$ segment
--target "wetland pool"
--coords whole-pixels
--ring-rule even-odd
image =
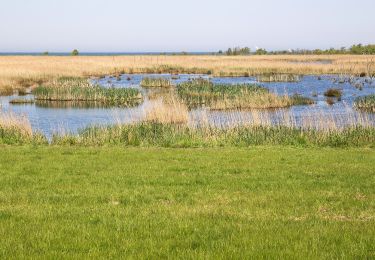
[[[216,77],[208,75],[198,75],[182,74],[178,75],[164,74],[125,74],[118,77],[108,76],[100,78],[91,78],[91,82],[106,88],[127,88],[132,87],[140,89],[145,97],[142,104],[136,107],[106,107],[93,104],[74,104],[59,102],[49,102],[29,104],[12,104],[8,102],[18,96],[0,96],[0,111],[14,113],[28,118],[34,131],[39,131],[49,137],[54,133],[75,133],[80,129],[93,125],[107,125],[119,123],[130,123],[142,120],[148,107],[152,106],[155,101],[149,97],[151,92],[140,87],[141,80],[145,77],[164,77],[170,79],[175,84],[181,83],[194,78],[205,78],[216,84],[259,84],[279,95],[292,95],[296,94],[310,98],[315,101],[315,105],[305,105],[273,110],[259,110],[258,112],[277,122],[281,117],[290,116],[297,123],[307,118],[313,122],[316,118],[336,121],[337,124],[343,125],[351,123],[358,118],[364,118],[371,123],[375,123],[375,114],[371,113],[358,111],[353,108],[353,102],[357,97],[375,94],[375,83],[365,78],[356,78],[355,83],[340,79],[339,75],[303,76],[299,82],[258,82],[256,77]],[[245,123],[254,116],[253,112],[245,110],[238,111],[214,110],[207,108],[198,108],[189,111],[190,120],[193,125],[203,118],[214,125],[229,125]],[[342,90],[342,96],[340,100],[335,100],[334,104],[327,104],[327,98],[324,94],[330,87]],[[32,99],[32,94],[21,98]],[[353,86],[357,84],[360,88]]]

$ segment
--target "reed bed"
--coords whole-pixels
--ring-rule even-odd
[[[142,87],[147,88],[169,88],[173,86],[171,80],[170,80],[166,78],[157,77],[155,78],[154,78],[147,77],[143,78],[140,84]]]
[[[375,112],[375,94],[371,95],[370,95],[362,97],[357,98],[354,103],[354,107],[358,109],[363,110],[374,112]]]
[[[15,98],[11,100],[8,102],[11,104],[17,105],[15,104],[34,104],[35,102],[35,100],[33,99],[16,98]]]
[[[370,74],[375,72],[368,73],[369,61],[374,56],[368,55],[275,55],[269,56],[264,55],[260,56],[125,56],[103,57],[89,57],[85,56],[73,57],[35,56],[0,56],[0,92],[7,95],[20,88],[35,87],[43,83],[65,76],[86,78],[91,76],[112,75],[118,75],[124,73],[197,73],[212,74],[216,76],[254,76],[267,73],[286,74],[338,74],[359,75],[363,73]],[[324,64],[318,62],[322,60],[328,60],[331,62]]]
[[[123,106],[134,106],[139,105],[142,101],[142,96],[139,90],[134,88],[106,88],[91,85],[87,80],[74,78],[70,79],[63,78],[63,79],[56,80],[47,85],[38,86],[33,92],[36,101],[52,101],[87,102],[94,102],[106,105]]]
[[[117,124],[110,126],[92,126],[82,130],[77,134],[62,131],[52,137],[51,144],[56,145],[100,146],[105,145],[146,146],[175,147],[217,147],[222,146],[245,147],[255,145],[281,145],[346,147],[353,146],[375,148],[375,124],[373,114],[349,112],[341,115],[327,113],[327,111],[320,111],[308,112],[302,117],[298,117],[288,110],[280,109],[274,111],[254,109],[245,113],[241,110],[233,110],[226,112],[226,118],[216,118],[211,110],[198,110],[189,115],[187,107],[171,99],[166,100],[156,100],[153,106],[146,108],[144,118],[137,122],[125,124],[119,119]],[[1,113],[0,118],[0,142],[7,144],[47,144],[46,137],[34,133],[27,118],[8,113]]]
[[[345,147],[350,146],[375,147],[375,128],[367,128],[359,127],[349,128],[339,131],[331,131],[305,130],[283,126],[242,126],[230,128],[193,128],[183,125],[144,122],[142,123],[121,126],[101,127],[90,127],[73,136],[54,136],[52,142],[55,145],[73,145],[98,146],[112,144],[131,146],[149,146],[172,147],[219,147],[224,146],[245,147],[257,145],[281,145]]]
[[[180,102],[174,98],[173,98],[166,101],[162,99],[159,99],[151,103],[152,104],[145,109],[145,121],[148,122],[167,124],[184,124],[188,123],[189,118],[189,114],[188,109],[185,104]]]
[[[31,125],[27,117],[17,115],[13,113],[0,111],[0,144],[47,144],[47,139],[41,134],[37,133],[33,133]]]
[[[190,116],[188,123],[176,123],[166,120],[145,120],[137,123],[127,124],[119,124],[111,126],[93,126],[82,130],[76,135],[55,135],[52,140],[52,144],[59,145],[71,145],[98,146],[112,144],[116,145],[135,146],[186,147],[218,147],[222,146],[245,147],[256,145],[281,145],[347,147],[351,146],[360,147],[375,147],[375,126],[373,118],[365,114],[350,114],[339,117],[322,112],[309,115],[303,118],[297,118],[291,113],[284,110],[277,110],[276,114],[258,110],[251,110],[250,113],[243,114],[239,111],[234,111],[229,114],[225,121],[214,121],[204,112]],[[180,113],[177,109],[174,113]]]
[[[281,74],[269,73],[265,73],[267,74],[259,75],[257,76],[257,80],[260,82],[299,82],[301,79],[300,75],[288,74]]]
[[[342,94],[342,90],[334,88],[330,88],[326,91],[325,91],[324,95],[327,97],[332,97],[341,98]]]
[[[273,93],[270,93],[268,89],[257,85],[247,84],[232,85],[216,84],[204,79],[197,79],[182,83],[177,86],[177,92],[181,99],[191,108],[202,106],[205,106],[215,110],[233,109],[278,108],[288,107],[294,105],[311,104],[314,102],[310,99],[306,98],[297,95],[290,97],[286,95],[282,96],[279,96]]]

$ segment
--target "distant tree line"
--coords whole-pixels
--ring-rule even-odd
[[[266,55],[295,54],[313,54],[317,55],[330,54],[375,54],[375,44],[371,44],[367,45],[357,44],[352,46],[348,48],[344,47],[337,49],[333,48],[325,49],[317,49],[313,50],[303,49],[288,50],[274,51],[268,51],[262,48],[258,48],[255,52],[251,52],[250,48],[246,47],[241,48],[241,47],[230,48],[224,52],[221,50],[216,54],[223,55],[231,56],[242,55],[251,55],[249,54],[258,55]]]
[[[322,49],[308,50],[299,49],[295,50],[285,51],[278,51],[270,52],[270,54],[313,54],[317,55],[328,54],[375,54],[375,46],[374,44],[366,45],[359,44],[355,45],[352,45],[352,46],[348,48],[344,47],[338,48],[340,49],[331,48],[323,50]]]
[[[251,53],[251,52],[250,48],[246,47],[240,48],[242,47],[235,47],[232,49],[233,48],[228,48],[228,50],[224,53],[229,56],[246,55],[250,55]],[[219,54],[223,54],[223,53],[220,49]]]

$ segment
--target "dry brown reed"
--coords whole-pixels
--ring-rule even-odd
[[[85,77],[107,75],[117,75],[125,73],[207,73],[219,76],[234,76],[257,75],[266,73],[307,74],[343,74],[358,75],[364,72],[368,73],[368,62],[374,56],[364,55],[277,55],[268,56],[238,56],[234,57],[220,56],[138,56],[90,57],[86,56],[74,57],[39,56],[0,56],[0,92],[8,93],[20,88],[32,87],[46,81],[64,76],[75,77]],[[322,60],[330,60],[330,63],[318,63]]]
[[[225,95],[222,99],[218,99],[213,102],[209,104],[209,108],[213,110],[217,110],[238,109],[263,109],[282,108],[289,107],[294,105],[293,99],[286,95],[282,96],[279,96],[273,93],[257,93],[252,95],[246,96],[241,96],[233,98],[226,98]]]
[[[187,106],[177,100],[173,98],[167,99],[169,100],[158,99],[151,102],[145,109],[145,121],[150,122],[168,124],[184,124],[188,122],[189,118],[189,114]]]
[[[15,114],[11,112],[4,112],[0,111],[0,129],[2,129],[8,131],[15,131],[18,133],[22,134],[22,135],[31,137],[33,133],[31,125],[29,119],[25,116],[20,116]]]
[[[228,111],[223,115],[215,118],[215,112],[208,110],[200,110],[192,115],[188,123],[190,127],[223,128],[235,128],[240,126],[251,127],[263,126],[264,127],[286,127],[295,129],[328,131],[329,132],[335,131],[339,132],[348,128],[362,127],[366,128],[375,126],[374,116],[368,113],[358,113],[347,106],[345,113],[338,114],[324,110],[315,108],[306,110],[303,116],[298,115],[288,109],[265,110],[261,109],[241,110],[232,110]]]

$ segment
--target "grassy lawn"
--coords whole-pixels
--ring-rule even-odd
[[[375,149],[348,149],[275,147],[198,149],[129,148],[114,147],[94,148],[44,147],[20,147],[0,146],[0,258],[95,258],[163,258],[167,257],[200,258],[361,258],[375,258]]]

